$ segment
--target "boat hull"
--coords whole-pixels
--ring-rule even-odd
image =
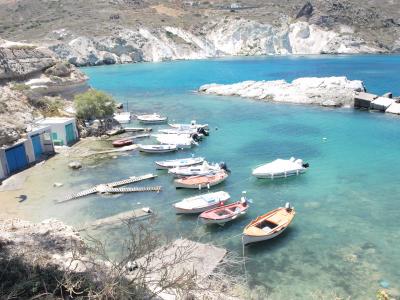
[[[166,153],[176,151],[177,149],[176,147],[164,148],[163,147],[157,148],[144,147],[139,145],[138,147],[140,152],[151,153]]]
[[[292,176],[297,176],[301,174],[305,173],[305,170],[303,170],[296,172],[278,173],[273,174],[269,173],[252,173],[256,178],[263,179],[271,179],[286,178]]]
[[[178,167],[185,167],[198,165],[203,163],[204,159],[196,161],[189,162],[189,161],[186,163],[173,164],[172,162],[171,164],[160,162],[155,162],[157,170],[158,169],[170,169]]]
[[[212,187],[219,184],[225,180],[227,178],[225,177],[211,182],[207,182],[196,184],[189,184],[179,181],[175,181],[175,184],[176,188],[180,188],[197,189],[201,189],[205,188]]]
[[[248,245],[250,244],[259,242],[269,240],[279,235],[285,231],[287,227],[285,227],[280,230],[271,234],[263,236],[254,236],[243,234],[242,237],[242,242],[244,245]]]
[[[194,209],[185,209],[178,207],[174,205],[175,210],[177,214],[198,214],[203,212],[217,207],[224,203],[224,201],[220,201],[220,202],[214,204],[210,206],[193,208]]]

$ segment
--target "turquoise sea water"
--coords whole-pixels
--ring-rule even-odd
[[[254,218],[289,201],[296,208],[297,214],[289,229],[277,239],[245,248],[247,276],[251,285],[261,287],[262,299],[307,299],[332,299],[336,296],[358,299],[374,299],[380,281],[384,280],[390,283],[391,293],[396,294],[400,286],[400,238],[399,225],[400,117],[363,111],[270,103],[231,97],[205,96],[194,92],[200,85],[213,82],[230,83],[247,80],[293,79],[306,76],[343,76],[364,81],[368,90],[376,93],[393,92],[400,95],[400,56],[317,56],[313,57],[272,57],[169,62],[97,67],[83,69],[90,77],[90,84],[113,95],[133,112],[159,112],[178,122],[188,122],[193,119],[210,124],[211,134],[200,146],[188,151],[163,155],[144,155],[137,152],[85,168],[72,176],[66,186],[76,190],[100,183],[156,171],[153,161],[188,156],[192,153],[206,157],[210,161],[225,161],[233,172],[227,181],[212,189],[229,191],[234,201],[244,189],[254,201],[247,215],[223,227],[206,227],[198,224],[196,216],[176,216],[171,204],[198,191],[175,190],[171,177],[161,171],[157,171],[159,177],[153,182],[164,187],[160,194],[140,194],[111,197],[92,196],[60,205],[49,204],[49,208],[41,211],[41,218],[55,216],[73,224],[108,216],[136,207],[151,206],[159,216],[160,228],[170,239],[181,236],[196,237],[226,247],[240,255],[242,251],[240,235],[244,226]],[[250,176],[252,167],[279,158],[288,158],[292,156],[299,157],[311,164],[307,174],[285,180],[258,180]],[[114,244],[124,235],[123,231],[108,230],[105,234]]]

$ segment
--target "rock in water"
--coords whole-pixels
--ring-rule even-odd
[[[366,91],[362,81],[356,80],[349,80],[345,77],[326,77],[324,78],[310,77],[299,78],[289,83],[284,80],[266,81],[245,81],[233,84],[210,84],[204,85],[199,88],[199,92],[207,94],[214,94],[224,96],[238,96],[266,101],[283,102],[287,102],[301,104],[314,104],[333,107],[340,106],[349,106],[353,105],[354,91]]]
[[[69,168],[76,170],[82,168],[82,164],[81,163],[77,161],[72,161],[74,162],[70,162],[68,165]]]

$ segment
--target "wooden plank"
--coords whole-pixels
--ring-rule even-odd
[[[91,228],[91,229],[95,229],[100,227],[114,225],[119,225],[125,221],[141,219],[149,217],[152,215],[152,211],[147,211],[143,208],[139,209],[137,209],[124,212],[114,215],[105,218],[99,219],[93,222],[85,224],[77,229],[80,231]]]

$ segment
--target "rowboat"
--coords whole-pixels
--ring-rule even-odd
[[[208,188],[216,185],[224,181],[228,176],[227,172],[223,170],[215,174],[200,176],[193,176],[181,178],[174,181],[175,183],[176,188],[184,188],[197,189]]]
[[[223,191],[218,191],[220,192],[209,193],[187,198],[186,198],[181,201],[174,204],[173,205],[177,213],[187,214],[191,214],[200,213],[223,204],[230,199],[230,195]]]
[[[156,166],[157,164],[157,169],[166,169],[179,167],[183,167],[195,165],[200,164],[204,161],[204,157],[190,157],[192,158],[187,158],[171,160],[159,161],[155,161]]]
[[[209,129],[209,128],[208,124],[197,124],[196,120],[193,120],[189,123],[191,124],[177,123],[173,124],[169,124],[169,126],[183,130],[184,129],[194,129],[203,128],[207,130]]]
[[[252,175],[258,178],[267,178],[271,179],[278,178],[285,178],[290,176],[299,175],[305,172],[309,165],[308,163],[303,163],[303,160],[292,157],[288,160],[281,159],[277,159],[269,163],[259,166],[252,171]]]
[[[125,124],[130,123],[131,119],[131,113],[129,112],[123,112],[119,113],[115,113],[113,117],[113,118],[121,124]]]
[[[214,174],[221,171],[222,170],[228,171],[227,167],[225,163],[215,164],[211,164],[211,165],[206,161],[205,161],[200,165],[191,166],[183,167],[178,167],[172,168],[168,170],[168,173],[172,174],[175,176],[179,177],[196,176],[209,175]]]
[[[293,219],[295,215],[295,210],[291,207],[289,203],[286,203],[285,207],[281,207],[271,211],[259,217],[246,226],[243,232],[242,241],[244,245],[257,242],[271,239],[279,235],[286,229]]]
[[[133,144],[133,139],[131,138],[126,138],[124,139],[119,139],[112,142],[112,145],[115,147],[121,147]]]
[[[241,200],[234,203],[214,208],[201,213],[199,217],[202,222],[207,225],[212,224],[218,224],[222,225],[230,221],[234,220],[238,217],[242,215],[246,214],[247,210],[249,207],[246,197],[242,196]]]
[[[138,144],[138,147],[139,151],[149,153],[164,153],[176,151],[177,149],[176,145],[146,145]]]
[[[167,122],[168,118],[155,113],[151,114],[139,115],[136,116],[140,123],[145,124],[161,124]]]

